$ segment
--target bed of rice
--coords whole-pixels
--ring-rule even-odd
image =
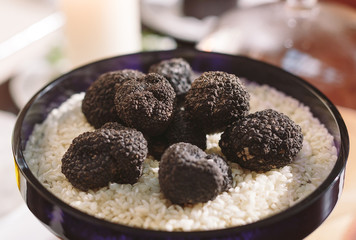
[[[277,213],[289,207],[304,198],[319,186],[327,176],[334,165],[337,158],[336,149],[333,144],[333,138],[319,120],[313,117],[308,108],[292,98],[265,85],[248,84],[247,88],[251,95],[251,112],[271,108],[284,113],[301,126],[304,136],[303,148],[293,163],[280,169],[274,170],[264,173],[258,173],[240,168],[237,164],[231,163],[233,178],[233,186],[228,192],[224,192],[215,199],[206,203],[183,207],[170,204],[159,190],[158,173],[159,162],[150,157],[145,160],[143,174],[138,183],[133,185],[112,183],[108,186],[96,191],[82,192],[72,187],[65,177],[61,172],[61,159],[73,138],[85,131],[93,130],[86,120],[80,109],[84,93],[74,95],[58,108],[53,110],[42,124],[36,126],[27,144],[24,156],[30,168],[47,189],[64,201],[74,207],[100,218],[117,223],[152,229],[172,231],[182,231],[216,229],[232,226],[247,224]],[[218,146],[219,134],[208,136],[208,152],[221,152]]]

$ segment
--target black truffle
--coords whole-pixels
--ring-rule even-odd
[[[173,58],[168,60],[164,60],[158,63],[153,65],[149,68],[149,72],[153,73],[157,73],[165,77],[170,83],[175,91],[177,96],[180,96],[186,93],[190,89],[192,81],[193,75],[192,69],[188,62],[181,58]]]
[[[121,130],[133,131],[137,131],[137,130],[133,128],[127,127],[117,122],[108,122],[103,125],[102,125],[101,129],[113,129],[118,131]],[[148,140],[149,138],[144,136],[145,140],[146,138],[147,144],[148,146],[147,147],[149,152],[149,147]]]
[[[156,136],[162,134],[168,126],[172,120],[175,103],[175,97],[176,95],[172,87],[164,77],[155,73],[148,73],[145,77],[134,80],[129,80],[121,84],[117,85],[115,100],[116,110],[119,117],[127,126],[135,128],[149,136]]]
[[[108,72],[101,75],[93,82],[87,90],[84,98],[82,104],[82,111],[85,116],[90,124],[96,128],[100,128],[104,124],[107,122],[111,122],[120,121],[117,115],[114,103],[115,91],[115,85],[123,82],[129,79],[136,79],[145,75],[143,73],[136,70],[125,69],[116,71]]]
[[[201,130],[197,124],[189,119],[184,109],[176,108],[173,119],[166,131],[162,134],[158,136],[150,137],[148,140],[148,147],[150,155],[154,156],[154,158],[159,160],[166,149],[171,145],[175,143],[182,142],[190,143],[199,147],[204,150],[206,149],[206,134]]]
[[[167,129],[165,135],[169,145],[180,142],[184,142],[193,144],[204,150],[206,149],[206,135],[198,125],[188,117],[186,112],[184,109],[178,108],[175,112],[173,119],[171,123]]]
[[[148,154],[153,156],[156,160],[160,160],[161,157],[164,152],[170,145],[169,145],[167,137],[166,138],[165,134],[161,134],[163,135],[154,136],[147,138],[146,137],[148,144]]]
[[[228,170],[229,166],[225,163],[223,159],[217,155],[209,155],[196,146],[188,143],[177,143],[170,146],[163,154],[160,162],[159,171],[159,181],[161,189],[166,198],[170,200],[174,204],[178,204],[182,205],[187,204],[193,204],[201,202],[206,202],[215,198],[220,193],[231,187],[231,170]]]
[[[216,154],[209,154],[208,156],[207,154],[207,159],[212,159],[217,165],[220,169],[224,178],[223,184],[221,190],[221,192],[228,190],[232,185],[233,178],[232,177],[232,172],[230,167],[222,157]]]
[[[108,122],[101,126],[101,129],[107,129],[122,130],[135,130],[132,128],[130,128],[123,125],[117,122]]]
[[[250,96],[242,83],[237,76],[223,72],[217,71],[213,72],[205,72],[193,82],[191,88],[186,95],[185,106],[186,111],[189,113],[190,118],[202,127],[205,133],[209,134],[223,131],[228,125],[242,117],[246,116],[249,110],[249,102]]]
[[[136,130],[130,129],[132,130],[122,130],[118,131],[118,136],[117,140],[113,144],[112,151],[114,151],[113,157],[115,155],[117,165],[113,181],[118,183],[125,184],[133,184],[137,182],[142,173],[143,162],[147,155],[148,150],[147,146],[147,142],[142,133]]]
[[[83,191],[91,189],[95,189],[106,186],[110,182],[127,183],[134,184],[142,174],[142,164],[147,154],[147,143],[141,132],[132,129],[128,130],[119,130],[103,128],[90,132],[86,132],[76,137],[62,158],[62,172],[73,186]]]
[[[302,147],[303,137],[301,127],[293,122],[288,116],[271,109],[256,112],[245,117],[235,122],[228,127],[222,135],[219,144],[224,155],[231,161],[236,162],[243,167],[251,170],[264,172],[274,168],[279,168],[291,163]]]

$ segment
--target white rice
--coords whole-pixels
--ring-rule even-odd
[[[303,105],[296,100],[270,87],[264,85],[248,84],[247,88],[251,95],[251,112],[271,108],[284,113],[301,126],[304,136],[303,148],[293,163],[280,169],[274,170],[264,173],[258,173],[240,168],[237,164],[231,163],[233,178],[233,186],[228,192],[224,192],[215,199],[206,203],[182,207],[178,205],[173,205],[161,194],[158,179],[158,172],[159,162],[149,157],[144,161],[143,175],[135,185],[113,183],[97,191],[82,192],[72,187],[65,177],[61,172],[61,159],[72,140],[82,132],[93,130],[86,120],[81,111],[81,103],[84,93],[74,95],[58,108],[53,110],[42,124],[36,126],[27,144],[24,156],[30,168],[44,186],[56,196],[72,206],[87,213],[113,222],[137,227],[170,231],[185,231],[214,229],[242,225],[260,220],[284,210],[304,198],[312,192],[323,182],[330,172],[337,158],[337,153],[333,143],[333,138],[319,120],[313,117],[308,107]],[[221,152],[218,144],[220,133],[208,136],[208,152]]]

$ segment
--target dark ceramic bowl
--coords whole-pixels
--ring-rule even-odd
[[[60,77],[46,86],[33,97],[20,113],[13,134],[13,150],[17,172],[19,189],[29,209],[41,222],[57,236],[63,239],[176,239],[302,239],[315,230],[326,218],[331,212],[340,196],[343,185],[346,161],[348,156],[349,142],[347,130],[341,116],[334,105],[321,93],[315,88],[303,80],[276,67],[244,57],[204,52],[189,49],[159,52],[148,52],[116,57],[96,62],[74,70]],[[57,107],[75,93],[82,92],[101,74],[108,71],[127,68],[136,69],[146,72],[151,64],[164,59],[174,58],[175,57],[183,57],[189,62],[194,70],[200,72],[211,70],[219,70],[226,71],[262,84],[266,83],[291,96],[310,107],[311,111],[327,128],[334,137],[338,155],[337,163],[327,178],[316,190],[302,201],[282,212],[254,223],[242,226],[210,231],[176,232],[155,231],[115,224],[86,214],[68,205],[49,192],[36,178],[30,170],[23,155],[23,151],[35,124],[43,121],[51,110]]]

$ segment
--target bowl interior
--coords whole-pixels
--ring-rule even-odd
[[[310,207],[315,208],[314,204],[322,198],[336,180],[340,180],[345,167],[349,146],[347,130],[343,121],[335,106],[321,93],[311,85],[299,78],[276,67],[241,56],[233,56],[222,54],[202,52],[189,49],[179,49],[179,50],[159,52],[148,52],[116,57],[96,62],[76,69],[58,78],[39,91],[27,104],[21,112],[18,118],[13,135],[13,150],[16,162],[26,181],[43,197],[52,204],[86,222],[90,221],[105,228],[114,229],[119,231],[130,232],[134,231],[138,234],[166,234],[165,232],[140,229],[135,229],[104,221],[87,215],[67,205],[46,190],[31,172],[23,156],[23,151],[35,125],[44,121],[51,110],[59,106],[73,94],[85,91],[94,80],[102,73],[115,70],[129,68],[146,72],[151,64],[166,59],[181,57],[187,60],[195,71],[199,72],[220,70],[235,74],[261,84],[267,84],[297,99],[301,102],[310,107],[311,112],[322,122],[333,136],[338,155],[338,159],[334,168],[324,183],[315,191],[305,199],[287,210],[258,222],[239,227],[222,230],[206,231],[185,233],[171,233],[171,236],[180,236],[184,234],[189,234],[194,237],[205,237],[228,234],[233,235],[240,232],[252,231],[265,228],[262,226],[273,226],[283,221],[296,221],[296,216]],[[315,223],[310,226],[301,229],[301,237],[305,236],[315,229],[329,214],[338,199],[334,200],[330,202],[328,207],[317,212]]]

